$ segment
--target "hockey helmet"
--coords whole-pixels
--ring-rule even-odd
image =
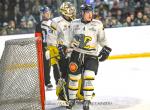
[[[50,11],[49,7],[45,6],[44,6],[40,8],[40,12],[43,13],[50,12]]]
[[[63,15],[68,17],[72,19],[72,20],[75,19],[76,15],[76,10],[75,6],[72,6],[74,5],[70,2],[66,2],[62,3],[62,5],[60,7],[60,13]]]
[[[82,11],[92,11],[93,9],[92,5],[90,4],[82,4],[80,7]]]
[[[40,19],[42,20],[46,20],[50,19],[52,15],[51,14],[51,10],[48,8],[50,7],[44,6],[40,8]]]

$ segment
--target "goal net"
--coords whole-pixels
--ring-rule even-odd
[[[42,65],[43,67],[42,54],[42,44],[40,39],[38,38],[24,38],[26,39],[21,39],[9,40],[5,42],[5,47],[1,58],[0,65],[0,110],[44,110],[45,96],[44,85],[43,70]]]

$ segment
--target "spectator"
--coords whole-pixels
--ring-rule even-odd
[[[118,27],[122,27],[122,25],[119,20],[118,20],[115,18],[114,17],[111,21],[112,23],[112,27],[115,27],[113,28]]]
[[[25,10],[27,10],[31,11],[31,5],[29,1],[25,1],[24,7],[25,5]]]
[[[104,25],[106,28],[110,28],[121,27],[122,26],[120,22],[115,18],[113,17],[112,19],[108,19],[110,18],[106,19],[106,20],[104,24]]]
[[[0,28],[0,35],[7,35],[7,31],[6,30],[8,26],[8,24],[9,23],[5,22],[4,21],[3,26],[4,27]]]
[[[20,8],[18,2],[14,8],[14,18],[16,22],[17,27],[18,26],[20,22],[22,15],[21,11],[20,13]]]
[[[95,0],[95,4],[97,6],[95,7],[100,6],[101,2],[101,0]]]
[[[101,18],[100,14],[99,13],[99,9],[97,7],[94,12],[94,19],[100,20]]]
[[[59,10],[56,10],[60,8],[58,7],[57,3],[58,5],[58,0],[45,0],[45,4],[51,9],[54,17],[58,16],[59,14],[58,15]]]
[[[35,3],[32,8],[32,12],[34,17],[35,17],[36,21],[40,22],[38,21],[40,21],[39,15],[40,15],[39,11],[41,7],[39,0],[36,0]]]
[[[122,11],[121,9],[118,9],[116,14],[116,18],[119,22],[123,22],[122,19],[123,17],[122,14],[123,16]]]
[[[144,14],[148,15],[150,18],[150,5],[149,5],[145,7],[144,10]]]
[[[150,25],[150,19],[147,15],[143,15],[143,21],[142,25]]]
[[[111,11],[108,11],[107,17],[105,18],[112,19],[113,16],[112,15]]]
[[[112,16],[115,17],[117,16],[117,10],[119,10],[120,9],[119,4],[120,3],[116,0],[114,0],[112,9],[111,10]]]
[[[130,11],[129,5],[128,1],[124,1],[124,5],[122,11],[123,9],[123,16],[127,16],[127,15]]]
[[[135,16],[134,12],[132,12],[130,13],[131,21],[132,22],[136,21],[135,20]]]
[[[135,22],[135,26],[139,26],[142,25],[143,21],[143,14],[140,10],[138,13],[137,11],[137,15],[136,18],[134,22]]]
[[[27,24],[28,33],[33,33],[35,29],[35,23],[34,25],[33,21],[28,21]]]
[[[131,16],[127,16],[125,22],[123,24],[124,27],[126,27],[129,26],[127,27],[134,26],[134,22],[132,22]]]
[[[28,33],[27,22],[26,20],[22,19],[21,18],[20,27],[20,33],[23,34]]]
[[[134,12],[135,11],[135,7],[134,7],[136,4],[134,0],[125,0],[128,1],[129,10],[130,12]]]
[[[17,34],[19,31],[16,27],[15,21],[14,20],[10,20],[8,24],[8,27],[6,29],[8,35]]]
[[[135,9],[137,12],[142,11],[143,11],[143,7],[144,8],[141,1],[137,1],[135,5]]]
[[[28,22],[29,21],[34,21],[32,22],[36,24],[37,22],[34,17],[30,12],[28,9],[25,13],[25,14],[22,18],[21,20],[24,21]]]
[[[97,19],[104,21],[105,28],[106,27],[116,27],[120,26],[120,22],[122,26],[131,26],[136,25],[134,26],[146,25],[150,25],[149,21],[150,17],[150,0],[95,0],[95,6],[96,8],[94,14],[94,18]],[[0,0],[0,27],[1,35],[3,32],[4,36],[6,34],[8,29],[5,32],[4,29],[8,28],[8,26],[3,24],[9,23],[7,24],[12,24],[7,22],[11,21],[13,19],[15,23],[16,26],[14,27],[21,27],[21,30],[24,31],[19,33],[32,32],[32,29],[36,23],[40,21],[39,14],[39,10],[42,4],[43,5],[47,5],[52,11],[53,17],[55,17],[59,15],[59,10],[57,10],[62,1],[60,0],[12,0],[14,1],[8,0]],[[77,3],[81,3],[82,0],[81,1]],[[65,1],[67,0],[62,0]]]

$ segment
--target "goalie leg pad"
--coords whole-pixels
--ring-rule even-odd
[[[68,89],[69,95],[69,99],[76,99],[76,95],[78,91],[78,84],[80,77],[81,79],[81,74],[75,75],[71,75],[70,73],[69,78],[69,88],[68,86],[69,91]]]
[[[84,99],[87,100],[91,100],[92,98],[93,93],[94,89],[94,84],[93,84],[95,77],[95,72],[90,70],[85,70],[83,79],[84,79],[83,91],[84,95]]]

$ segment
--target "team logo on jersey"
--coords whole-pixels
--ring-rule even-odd
[[[88,36],[85,36],[84,34],[78,34],[74,36],[75,40],[79,42],[79,43],[78,47],[82,49],[89,49],[90,47],[90,46],[86,44],[91,41],[92,41],[92,37]]]

